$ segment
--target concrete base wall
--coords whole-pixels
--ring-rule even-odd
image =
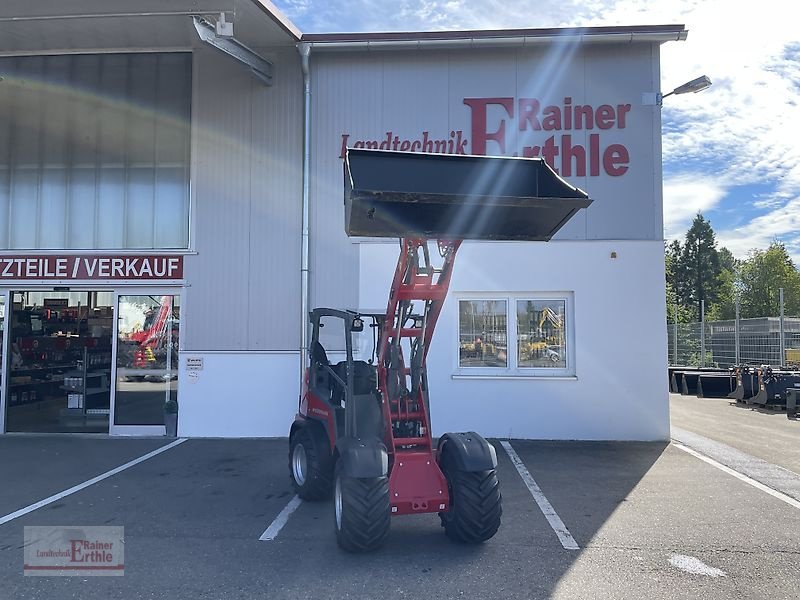
[[[298,406],[300,378],[299,371],[299,353],[202,353],[186,352],[181,354],[179,378],[179,413],[178,434],[182,437],[286,437]],[[187,358],[202,358],[202,370],[186,371]]]

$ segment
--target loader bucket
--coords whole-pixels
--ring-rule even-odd
[[[345,195],[345,232],[350,236],[387,237],[418,237],[448,239],[547,241],[579,210],[592,203],[586,193],[563,180],[543,159],[429,154],[358,149],[347,149],[344,165]]]
[[[704,372],[698,374],[697,396],[701,398],[727,398],[730,393],[736,388],[736,381],[735,377],[732,373]]]
[[[683,372],[682,387],[681,395],[697,395],[697,388],[698,384],[699,372],[695,371],[693,372],[687,371]]]

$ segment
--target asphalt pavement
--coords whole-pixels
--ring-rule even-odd
[[[498,471],[503,493],[503,523],[496,537],[477,547],[454,544],[445,537],[436,515],[395,517],[386,546],[365,556],[341,552],[334,541],[332,502],[301,503],[272,542],[258,539],[294,498],[287,474],[287,440],[219,440],[191,439],[56,501],[0,525],[0,593],[1,599],[226,598],[364,598],[608,599],[739,598],[797,599],[800,588],[800,509],[699,458],[675,444],[510,441],[525,467],[579,547],[576,551],[566,549],[498,440]],[[51,436],[0,436],[0,518],[167,444],[164,439],[121,439]],[[120,525],[125,527],[125,573],[123,577],[23,577],[23,528],[27,525]],[[744,448],[689,430],[683,419],[695,407],[682,405],[673,413],[685,432],[745,452]],[[719,404],[721,418],[742,414],[737,408]],[[768,450],[751,455],[765,462]]]

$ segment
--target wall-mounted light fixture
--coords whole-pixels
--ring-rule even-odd
[[[691,93],[696,93],[704,90],[711,86],[712,82],[708,76],[704,75],[681,85],[666,94],[659,92],[652,93],[652,92],[642,94],[642,105],[656,105],[661,106],[663,99],[671,95],[677,95]]]
[[[659,95],[659,105],[663,99],[671,95],[677,95],[689,93],[696,93],[704,90],[711,86],[712,82],[708,76],[703,75],[676,88],[667,94]]]

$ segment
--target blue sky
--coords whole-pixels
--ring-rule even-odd
[[[800,13],[791,0],[660,0],[535,0],[273,0],[278,7],[305,33],[356,31],[397,31],[659,24],[684,23],[689,31],[688,41],[667,43],[662,46],[662,90],[666,92],[698,75],[707,74],[715,84],[703,93],[668,97],[663,108],[664,211],[666,240],[682,237],[697,212],[701,210],[716,231],[719,242],[741,258],[752,248],[766,248],[774,238],[783,242],[800,265],[800,43],[795,16]]]

